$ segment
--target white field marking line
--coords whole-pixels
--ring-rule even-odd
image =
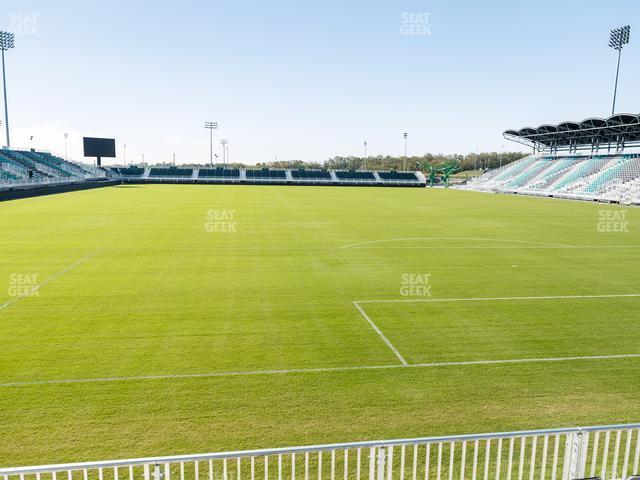
[[[46,285],[57,278],[73,269],[82,263],[90,259],[100,252],[100,250],[96,250],[96,251],[77,260],[59,272],[55,273],[48,277],[35,287],[36,291],[39,291],[40,288]],[[13,298],[5,303],[0,305],[0,310],[1,310],[26,297],[31,295],[21,295]]]
[[[440,298],[418,299],[399,299],[377,300],[362,300],[352,303],[356,304],[369,303],[400,303],[423,302],[456,302],[479,301],[509,301],[532,300],[576,299],[587,299],[610,298],[627,298],[640,297],[640,292],[633,294],[616,294],[594,295],[572,295],[550,296],[534,296],[512,297],[458,298]]]
[[[246,371],[214,372],[210,373],[180,374],[133,376],[103,377],[76,379],[21,381],[0,383],[0,388],[66,384],[130,381],[175,379],[209,378],[226,377],[317,373],[346,372],[354,371],[375,370],[461,366],[488,365],[534,363],[619,359],[640,358],[640,353],[637,354],[620,354],[540,358],[481,360],[411,364],[397,364],[385,365],[307,368]]]
[[[367,241],[354,243],[342,246],[341,249],[344,249],[359,246],[367,245],[390,242],[405,241],[428,240],[459,240],[482,241],[488,241],[526,244],[570,248],[575,247],[572,245],[563,244],[518,240],[502,239],[490,238],[468,237],[400,237],[395,238]]]
[[[640,245],[583,245],[579,246],[569,245],[564,246],[560,245],[555,246],[553,245],[519,245],[515,246],[511,245],[509,246],[390,246],[368,247],[366,248],[375,249],[383,249],[387,250],[398,249],[458,249],[462,250],[473,249],[498,249],[502,250],[513,249],[615,249],[636,248],[640,248]]]
[[[395,347],[370,318],[357,302],[353,302],[354,305],[358,310],[364,318],[387,345],[392,351],[404,366],[406,366],[407,362]]]

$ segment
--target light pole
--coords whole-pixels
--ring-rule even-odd
[[[408,135],[406,131],[404,134],[403,132],[404,144],[404,153],[403,170],[406,171],[407,150],[407,139]]]
[[[218,128],[218,123],[216,122],[205,122],[205,128],[210,130],[210,164],[212,168],[213,166],[213,130]]]
[[[64,133],[65,152],[65,161],[67,161],[67,145],[68,133]]]
[[[223,154],[223,166],[226,167],[227,157],[227,148],[228,140],[224,139],[221,139],[220,142],[221,146],[222,144]]]
[[[3,92],[4,92],[5,121],[5,126],[7,146],[9,149],[10,145],[9,126],[8,113],[7,90],[6,85],[5,62],[5,50],[8,50],[14,48],[14,35],[13,33],[1,31],[0,34],[0,47],[2,59]]]
[[[127,166],[126,161],[126,144],[123,144],[123,160],[125,168]]]
[[[629,43],[630,33],[630,26],[628,25],[623,27],[612,29],[610,33],[610,37],[609,46],[618,51],[618,56],[616,73],[612,109],[612,115],[615,115],[615,105],[616,101],[619,72],[621,53],[623,46]]]
[[[366,139],[363,143],[364,147],[364,157],[363,166],[363,170],[366,170],[367,151],[367,142]]]

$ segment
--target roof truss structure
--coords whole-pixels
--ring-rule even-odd
[[[627,147],[640,146],[640,114],[616,114],[606,119],[592,117],[579,122],[567,121],[556,125],[546,124],[536,128],[526,127],[519,130],[508,130],[503,133],[504,138],[513,141],[532,147],[536,151],[550,151],[566,150],[573,152],[580,150],[586,150],[597,151],[605,147],[609,152],[613,147],[617,151],[622,151]]]

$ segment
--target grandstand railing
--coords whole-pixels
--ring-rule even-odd
[[[376,441],[188,455],[157,457],[10,468],[0,468],[0,478],[4,480],[152,480],[238,480],[242,478],[259,479],[312,479],[425,480],[480,480],[497,479],[515,480],[532,479],[571,480],[598,476],[603,479],[626,479],[639,474],[640,446],[640,423],[576,428],[568,428]]]
[[[0,189],[39,186],[51,186],[75,183],[83,183],[87,177],[55,177],[51,178],[41,178],[4,180],[0,181]]]

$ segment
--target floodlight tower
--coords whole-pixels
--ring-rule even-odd
[[[408,133],[404,132],[406,133],[403,133],[404,143],[404,153],[403,170],[406,171],[407,150],[407,141]]]
[[[213,130],[218,128],[218,123],[216,122],[205,122],[205,128],[210,130],[210,164],[212,168],[213,166],[213,139],[212,141]]]
[[[612,29],[610,33],[610,37],[609,46],[618,51],[618,55],[617,66],[612,109],[612,114],[614,116],[617,91],[621,53],[623,46],[629,43],[630,33],[630,26],[628,25],[623,27]]]
[[[364,147],[364,153],[363,168],[361,169],[366,170],[367,151],[367,143],[366,139],[363,143]]]
[[[10,147],[9,126],[8,114],[7,91],[6,85],[5,64],[5,50],[8,50],[14,48],[14,34],[10,32],[0,31],[0,47],[2,59],[3,92],[4,92],[5,121],[5,126],[7,147]]]
[[[226,167],[227,160],[227,156],[228,150],[227,151],[228,140],[224,139],[221,139],[220,142],[221,146],[222,144],[223,152],[223,166]]]

